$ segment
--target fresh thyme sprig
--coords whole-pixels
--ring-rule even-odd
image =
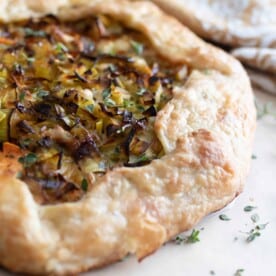
[[[266,227],[268,223],[264,224],[261,224],[257,225],[248,232],[245,233],[248,235],[246,239],[246,242],[250,243],[250,242],[254,241],[257,237],[261,236],[261,232],[260,231],[264,229],[266,228],[264,227]]]
[[[193,243],[199,242],[200,241],[199,237],[200,231],[195,229],[193,229],[192,233],[188,236],[184,236],[178,235],[174,240],[176,244]]]
[[[244,240],[249,243],[253,241],[258,237],[261,236],[261,231],[265,229],[268,223],[262,224],[256,224],[259,222],[260,218],[260,217],[257,213],[253,213],[250,217],[251,220],[254,226],[249,232],[242,232],[247,235],[246,239]],[[248,205],[243,208],[244,212],[251,212],[256,209],[257,209],[257,206]]]

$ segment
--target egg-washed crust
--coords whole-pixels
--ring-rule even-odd
[[[150,254],[175,235],[194,226],[205,215],[221,208],[233,200],[242,190],[249,167],[252,143],[255,126],[255,109],[249,80],[239,62],[223,52],[205,43],[174,19],[164,14],[152,4],[143,2],[129,3],[123,0],[113,1],[43,1],[18,1],[1,1],[0,17],[5,21],[52,13],[64,19],[71,19],[89,15],[106,14],[141,32],[149,38],[156,50],[169,61],[188,64],[193,70],[185,86],[174,90],[173,99],[156,115],[155,130],[165,150],[165,156],[144,167],[134,168],[121,167],[109,172],[99,180],[94,189],[78,202],[42,206],[37,204],[25,183],[16,178],[17,173],[21,168],[17,160],[18,153],[16,149],[9,149],[0,155],[0,264],[13,271],[35,274],[66,274],[75,273],[108,264],[122,258],[127,254],[135,254],[139,260]]]

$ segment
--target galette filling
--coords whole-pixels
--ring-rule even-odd
[[[19,159],[23,168],[18,177],[26,182],[39,203],[44,204],[78,200],[90,189],[99,177],[108,171],[120,166],[133,167],[142,166],[163,155],[163,148],[154,131],[154,124],[157,114],[172,97],[173,87],[184,84],[189,72],[187,67],[179,64],[170,65],[166,60],[157,55],[150,43],[141,33],[127,28],[106,16],[84,19],[73,22],[62,22],[53,16],[47,16],[38,20],[34,19],[22,22],[0,25],[0,139],[1,145],[6,142],[17,144],[22,150],[22,155]]]

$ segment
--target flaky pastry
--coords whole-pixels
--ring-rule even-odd
[[[13,131],[9,138],[3,138],[3,151],[0,156],[0,264],[11,271],[35,274],[71,274],[106,265],[121,259],[128,254],[135,254],[139,260],[152,253],[177,234],[191,228],[206,215],[222,208],[234,199],[242,190],[249,169],[253,136],[255,128],[255,109],[249,80],[243,68],[237,60],[220,50],[202,41],[175,19],[166,15],[149,2],[130,3],[124,0],[112,1],[59,1],[19,1],[0,1],[0,17],[5,26],[16,20],[9,33],[1,32],[0,43],[6,50],[1,52],[1,95],[11,87],[20,92],[15,100],[1,103],[3,119],[7,115],[4,110],[13,109],[11,116]],[[135,99],[150,109],[141,111],[147,122],[152,122],[154,133],[162,147],[150,147],[151,143],[146,143],[144,136],[138,136],[134,145],[119,142],[120,166],[109,166],[104,172],[90,173],[83,164],[86,159],[96,158],[105,164],[110,160],[118,160],[108,153],[108,160],[98,151],[100,143],[111,133],[105,127],[107,118],[119,127],[114,135],[130,130],[133,144],[133,121],[130,117],[138,114],[139,109],[133,111],[126,85],[136,76],[140,80],[128,88],[136,95]],[[138,57],[116,57],[118,49],[110,48],[99,54],[88,42],[75,43],[76,36],[65,28],[71,21],[94,18],[103,37],[108,36],[108,29],[96,19],[103,17],[103,22],[114,20],[122,27],[111,28],[113,36],[120,29],[120,37],[131,32],[136,32],[129,43],[118,40],[120,52],[132,55],[128,47],[132,45]],[[55,188],[44,171],[46,155],[62,148],[56,155],[59,177],[63,159],[79,164],[73,176],[66,172],[58,184],[68,184],[78,194],[72,202],[68,196],[64,202],[54,199],[47,189]],[[103,97],[105,105],[88,96],[91,91],[96,98],[100,90],[106,88],[106,81],[95,82],[94,75],[105,74],[113,81],[108,83],[108,93]],[[46,66],[35,54],[44,47],[34,48],[41,38],[40,46],[47,44],[51,51],[46,53],[53,58]],[[90,131],[81,143],[77,141],[79,136],[71,129],[77,125]],[[76,105],[65,105],[65,99],[73,95],[64,89],[65,81],[78,101]],[[30,43],[29,50],[14,45],[13,34]],[[159,90],[171,92],[171,98],[160,107]],[[31,189],[34,178],[38,185],[45,186],[47,196]],[[52,14],[62,22],[56,23],[52,16],[23,23],[29,17],[38,18],[47,14]],[[140,43],[136,42],[142,34],[147,44],[143,57]],[[91,126],[77,112],[90,116],[96,124]],[[13,57],[19,53],[23,49],[18,64],[9,66]],[[54,75],[45,69],[53,63],[57,67]],[[167,74],[172,67],[176,76],[169,78],[160,74]],[[145,128],[135,118],[135,131]],[[145,164],[137,156],[142,152],[149,162]],[[147,47],[152,48],[156,55],[147,56]],[[87,105],[80,100],[80,92],[87,101],[92,100]],[[73,178],[81,171],[86,179]],[[72,66],[74,72],[68,75],[66,66]],[[134,161],[137,166],[132,166],[130,158],[132,153]],[[34,29],[33,24],[40,24],[41,30]],[[84,25],[72,23],[74,29]],[[125,75],[119,80],[113,80],[131,72],[131,77]],[[152,151],[141,150],[141,144]],[[121,104],[127,111],[120,113]],[[104,67],[107,61],[114,66]],[[91,134],[93,126],[98,132]],[[44,138],[39,141],[37,133]],[[34,84],[44,89],[37,90]],[[157,81],[160,88],[154,88]],[[159,61],[161,70],[156,68]],[[52,126],[54,121],[59,127]],[[54,27],[62,25],[64,29]],[[80,193],[80,187],[86,192]],[[56,44],[52,41],[63,41]],[[100,116],[105,116],[102,122]],[[57,176],[54,170],[53,177]]]

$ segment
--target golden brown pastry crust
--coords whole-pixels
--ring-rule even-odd
[[[193,70],[185,86],[175,88],[173,99],[158,113],[155,125],[156,132],[165,149],[165,156],[144,167],[134,168],[121,167],[113,170],[100,179],[93,190],[78,202],[41,206],[36,203],[26,184],[16,178],[16,174],[20,168],[16,157],[0,156],[0,264],[13,271],[32,273],[66,274],[84,271],[90,268],[101,266],[120,259],[129,253],[135,254],[139,260],[150,254],[175,235],[192,227],[205,215],[221,208],[234,199],[242,190],[249,167],[253,135],[255,127],[255,111],[250,83],[247,76],[239,62],[223,52],[203,42],[176,20],[164,14],[152,4],[144,2],[132,3],[123,0],[113,1],[76,1],[72,0],[48,1],[1,1],[9,4],[6,9],[1,9],[0,17],[6,21],[32,16],[37,16],[51,12],[68,19],[91,14],[105,13],[144,33],[151,41],[158,52],[172,62],[187,63]]]

